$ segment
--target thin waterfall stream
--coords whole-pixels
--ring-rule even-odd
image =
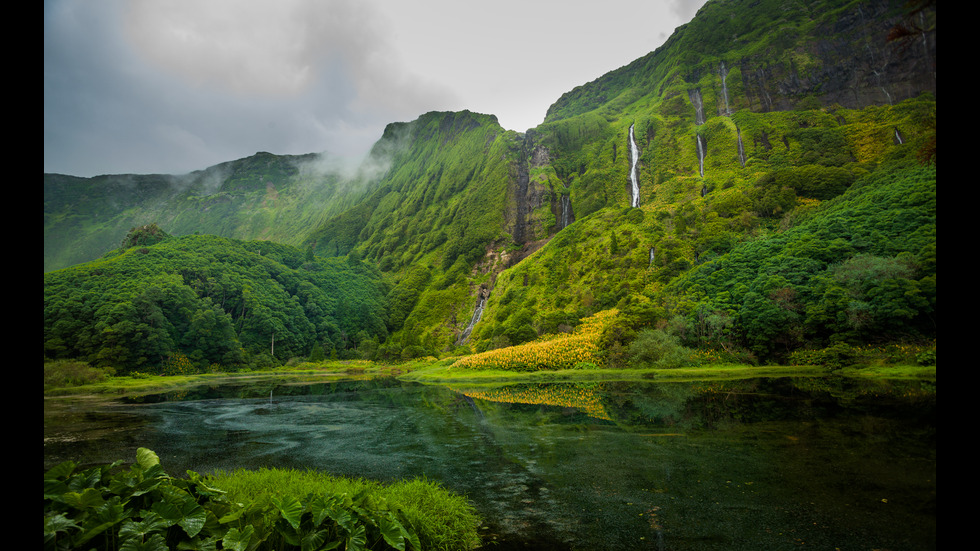
[[[629,127],[629,139],[631,158],[630,176],[631,188],[631,207],[635,208],[639,206],[639,193],[638,176],[639,150],[636,144],[634,134],[635,123]]]

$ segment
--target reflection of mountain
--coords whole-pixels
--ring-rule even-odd
[[[574,408],[592,417],[603,420],[612,421],[603,403],[603,394],[601,386],[593,383],[584,385],[568,384],[523,384],[483,389],[454,389],[469,397],[493,402],[542,405]]]

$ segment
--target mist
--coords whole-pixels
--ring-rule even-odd
[[[206,3],[192,0],[44,0],[44,172],[82,176],[129,173],[183,174],[264,151],[286,156],[320,152],[358,164],[381,137],[388,122],[413,120],[428,111],[471,111],[496,115],[504,128],[521,132],[540,124],[549,106],[563,94],[656,49],[678,25],[686,23],[705,0],[642,1],[614,0],[604,9],[552,0],[531,3],[503,0],[490,5],[464,5],[446,0],[423,0],[407,3],[378,0],[210,0]],[[642,32],[623,32],[624,13],[644,22]]]

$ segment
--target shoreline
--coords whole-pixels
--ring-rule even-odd
[[[488,383],[621,381],[676,382],[699,380],[732,380],[761,377],[817,377],[830,375],[859,378],[894,379],[919,379],[936,380],[936,366],[910,366],[906,365],[855,367],[832,370],[822,366],[768,366],[726,365],[664,369],[598,369],[546,370],[527,372],[491,370],[452,369],[452,362],[438,360],[394,365],[359,363],[355,365],[332,362],[316,368],[285,369],[239,373],[214,373],[178,376],[150,376],[143,378],[134,378],[127,376],[113,377],[101,382],[45,389],[44,399],[63,397],[120,397],[177,391],[202,385],[259,379],[283,378],[293,382],[325,382],[382,377],[394,377],[402,381],[429,384]]]

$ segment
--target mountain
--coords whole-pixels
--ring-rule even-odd
[[[935,337],[935,6],[884,0],[793,3],[764,0],[712,0],[654,52],[566,93],[550,107],[542,125],[522,133],[502,129],[494,116],[463,111],[426,113],[414,121],[389,124],[356,178],[339,171],[306,170],[315,156],[289,157],[262,154],[183,177],[151,176],[76,178],[45,174],[45,270],[89,259],[118,246],[129,228],[154,221],[171,234],[212,233],[238,239],[279,241],[316,257],[341,257],[375,266],[384,274],[385,332],[374,357],[397,358],[479,351],[526,342],[547,334],[571,331],[586,316],[614,308],[622,317],[603,338],[608,350],[622,350],[643,328],[660,327],[693,346],[740,351],[743,358],[770,362],[803,347]]]
[[[387,337],[384,310],[387,288],[379,271],[374,266],[351,259],[314,259],[291,246],[265,241],[243,241],[209,235],[192,235],[177,237],[163,236],[156,244],[119,249],[98,260],[44,274],[45,357],[81,358],[127,372],[178,369],[187,361],[203,371],[213,365],[268,367],[283,359],[309,355],[315,347],[324,353],[357,346],[363,350]]]
[[[267,239],[297,245],[305,239],[306,231],[353,204],[376,181],[378,167],[367,162],[357,171],[347,169],[342,162],[323,154],[288,156],[259,152],[252,156],[183,175],[107,175],[85,178],[55,174],[44,174],[44,270],[49,271],[96,258],[118,247],[130,229],[150,223],[156,223],[176,235],[199,233],[212,234],[246,240]]]

